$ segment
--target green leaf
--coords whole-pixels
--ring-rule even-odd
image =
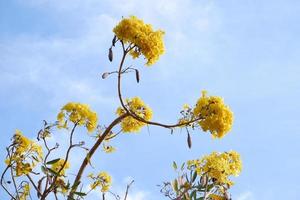
[[[184,170],[185,164],[184,162],[181,166],[181,170]]]
[[[178,191],[178,182],[176,178],[173,182],[173,188],[177,194]]]
[[[197,176],[197,172],[195,170],[192,177],[192,182],[194,182],[196,180]]]
[[[49,164],[47,165],[52,164],[53,164],[59,161],[61,159],[59,158],[55,159],[52,160],[47,162],[46,164]]]
[[[173,161],[173,166],[174,170],[177,170],[177,165],[175,161]]]
[[[82,197],[82,196],[86,196],[88,194],[81,192],[74,192],[74,194]]]
[[[37,162],[39,162],[38,158],[35,156],[30,156]]]
[[[43,166],[41,166],[41,171],[45,174],[47,174],[47,171],[45,167]]]
[[[190,194],[190,199],[192,200],[196,200],[196,192],[198,191],[195,190],[191,192],[193,193]]]

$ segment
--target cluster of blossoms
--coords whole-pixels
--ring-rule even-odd
[[[97,187],[99,187],[101,188],[101,192],[107,192],[110,188],[112,182],[111,177],[108,173],[101,171],[103,172],[101,172],[96,176],[92,173],[87,176],[90,178],[94,181],[91,185],[90,184],[91,190],[93,190]]]
[[[17,177],[18,176],[25,175],[31,172],[34,167],[35,167],[37,163],[41,161],[43,157],[43,154],[42,147],[35,142],[23,136],[22,132],[18,130],[16,130],[16,132],[13,138],[13,143],[10,147],[10,152],[9,156],[5,161],[6,164],[9,165],[14,168]]]
[[[213,137],[222,138],[226,133],[230,131],[233,123],[233,114],[229,107],[225,105],[222,98],[217,96],[209,96],[209,98],[206,94],[206,90],[202,92],[202,97],[198,100],[196,105],[193,111],[195,118],[201,117],[203,119],[199,120],[199,124],[204,131],[208,131],[209,130],[213,136]]]
[[[84,104],[71,102],[69,103],[68,103],[62,108],[57,117],[58,123],[59,121],[59,125],[58,127],[62,128],[66,128],[68,120],[79,125],[83,125],[87,128],[88,132],[90,132],[94,131],[97,126],[97,122],[98,118],[97,119],[97,114],[91,110],[87,104]]]
[[[52,164],[51,169],[60,176],[66,175],[65,174],[65,172],[69,167],[70,169],[70,165],[68,161],[66,163],[64,159],[59,159],[58,161]]]
[[[164,52],[164,47],[163,38],[164,32],[160,30],[154,31],[150,24],[146,24],[141,20],[134,16],[130,16],[132,17],[122,19],[119,23],[113,30],[113,31],[118,38],[125,43],[133,44],[135,47],[130,53],[134,59],[143,54],[147,60],[147,66],[154,64]]]
[[[146,105],[139,97],[133,97],[135,98],[127,99],[126,100],[126,106],[129,111],[140,118],[145,120],[148,121],[152,119],[152,112],[151,108]],[[131,116],[127,116],[129,117],[124,118],[121,123],[122,131],[125,132],[139,132],[144,125],[146,125],[145,123],[135,119]],[[126,112],[123,108],[119,107],[116,112],[119,116],[120,116],[126,113]]]
[[[27,183],[25,183],[22,188],[22,190],[19,195],[19,200],[27,200],[30,194],[30,185]]]
[[[234,176],[238,176],[241,171],[242,167],[240,156],[237,152],[233,151],[229,151],[229,152],[220,153],[214,152],[209,155],[203,157],[203,158],[196,160],[189,160],[187,164],[190,169],[195,169],[198,175],[201,176],[206,176],[206,175],[210,178],[216,183],[222,185],[229,185],[229,186],[233,185],[233,184],[232,180],[231,182],[228,177],[234,175]]]
[[[225,196],[214,194],[210,194],[209,196],[209,200],[227,200],[227,198],[223,197]]]

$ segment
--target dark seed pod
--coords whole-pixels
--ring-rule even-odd
[[[115,35],[112,40],[112,46],[115,46],[117,37],[115,36],[117,35]]]
[[[113,53],[112,48],[109,48],[109,52],[108,57],[110,62],[114,61],[113,60]]]
[[[106,72],[102,74],[102,79],[106,79],[109,75],[109,74],[110,73]]]
[[[136,80],[138,84],[140,80],[139,74],[139,71],[136,69],[135,68],[136,76]]]
[[[191,148],[192,146],[192,141],[189,133],[188,132],[187,139],[188,147]]]

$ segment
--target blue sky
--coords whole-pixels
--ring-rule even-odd
[[[110,172],[113,177],[114,191],[124,191],[126,182],[131,177],[136,181],[131,191],[131,200],[143,200],[164,199],[156,185],[173,178],[176,174],[172,171],[171,164],[173,160],[180,162],[199,157],[212,151],[226,151],[232,149],[240,152],[244,167],[241,175],[234,179],[237,183],[231,190],[234,200],[266,200],[283,199],[296,200],[300,199],[299,189],[300,145],[299,101],[300,95],[300,25],[300,2],[295,0],[246,0],[242,1],[186,0],[43,0],[1,0],[0,5],[0,133],[0,156],[4,160],[4,150],[16,128],[20,129],[28,136],[33,138],[42,125],[42,120],[54,121],[61,106],[70,101],[77,101],[90,104],[99,114],[99,122],[106,125],[115,117],[114,112],[118,105],[116,90],[116,78],[112,77],[106,80],[99,78],[102,72],[114,70],[117,65],[116,61],[111,64],[107,59],[107,50],[113,36],[112,29],[122,16],[135,15],[165,31],[166,52],[157,64],[149,68],[144,66],[142,59],[138,61],[127,60],[127,64],[133,64],[140,69],[141,81],[137,86],[133,75],[125,76],[124,93],[126,97],[141,96],[154,111],[154,119],[170,123],[177,119],[178,113],[184,103],[194,104],[203,89],[208,90],[209,94],[222,96],[235,113],[234,129],[222,140],[212,140],[209,134],[198,131],[192,132],[193,148],[189,150],[186,144],[186,135],[177,131],[172,137],[167,130],[151,126],[149,134],[145,128],[141,133],[122,135],[113,142],[118,151],[110,156],[99,152],[94,158],[94,164],[98,169]],[[58,133],[51,142],[60,141],[64,147],[67,133]],[[75,139],[85,139],[92,143],[83,130],[79,130]],[[0,194],[1,199],[7,198],[1,189]],[[77,157],[71,161],[78,165]],[[92,194],[91,200],[98,194]],[[5,164],[0,164],[2,170]]]

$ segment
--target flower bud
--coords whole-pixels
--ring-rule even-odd
[[[109,75],[109,74],[110,73],[106,72],[102,74],[102,79],[106,79]]]

